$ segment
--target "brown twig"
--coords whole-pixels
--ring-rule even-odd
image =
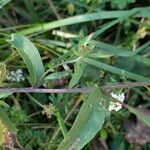
[[[21,93],[90,93],[92,89],[92,87],[80,88],[74,88],[70,89],[66,88],[62,89],[54,89],[40,88],[36,88],[31,87],[27,88],[0,88],[0,92],[4,92]],[[124,83],[120,83],[110,84],[105,86],[101,86],[100,88],[105,91],[109,91],[115,89],[119,89],[130,88],[134,87],[149,86],[150,84],[150,82],[126,82]]]
[[[80,103],[82,99],[81,96],[77,99],[79,100],[76,100],[75,104],[71,110],[68,114],[65,119],[66,122],[73,113],[76,108]],[[54,134],[51,139],[50,143],[54,143],[53,142],[58,135],[60,131],[60,127],[58,128],[57,128]]]

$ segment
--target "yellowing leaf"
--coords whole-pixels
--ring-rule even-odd
[[[1,146],[4,142],[4,133],[7,129],[1,120],[0,121],[0,144]]]
[[[6,64],[4,62],[0,62],[0,87],[4,86],[3,85],[3,82],[7,74],[6,71]]]

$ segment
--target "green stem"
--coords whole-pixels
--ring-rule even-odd
[[[25,94],[34,102],[41,107],[44,108],[43,104],[42,104],[29,94],[27,93]]]
[[[58,123],[60,127],[60,129],[64,137],[66,137],[66,136],[68,132],[64,122],[64,119],[63,119],[61,114],[58,108],[57,107],[55,114],[56,118],[57,116]]]
[[[36,11],[32,1],[30,0],[24,0],[24,4],[25,2],[26,7],[30,13],[36,23],[42,22],[41,21]]]

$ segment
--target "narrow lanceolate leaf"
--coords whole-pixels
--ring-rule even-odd
[[[105,117],[108,115],[107,110],[105,107],[105,102],[101,96],[101,92],[99,88],[97,87],[95,87],[87,99],[87,101],[86,99],[81,107],[81,108],[71,129],[67,135],[61,143],[58,148],[58,150],[79,150],[85,146],[97,133],[101,128],[105,120]]]
[[[88,57],[95,58],[110,58],[112,55],[108,53],[99,51],[94,50],[96,51],[94,51],[91,53],[89,53]]]
[[[77,84],[81,77],[83,73],[83,67],[81,63],[77,62],[74,67],[74,73],[71,80],[69,84],[69,88],[71,88]]]
[[[117,74],[122,76],[126,76],[124,77],[131,79],[138,81],[150,81],[150,79],[141,75],[139,75],[135,73],[130,72],[116,67],[103,63],[99,61],[88,58],[82,58],[82,61],[88,64],[92,65],[101,69],[103,69],[112,73]]]
[[[54,29],[60,27],[64,26],[71,25],[79,23],[87,22],[97,20],[105,19],[122,18],[133,12],[136,14],[131,17],[148,17],[150,16],[149,7],[145,7],[143,8],[135,8],[130,10],[112,11],[101,11],[97,13],[92,13],[80,15],[74,16],[69,18],[63,19],[56,21],[50,22],[48,23],[38,24],[32,27],[19,31],[20,34],[25,35],[34,33],[39,32],[43,32]]]
[[[32,1],[24,0],[22,1],[26,4],[25,5],[32,17],[36,22],[40,22],[40,19],[36,11]]]
[[[150,117],[149,113],[143,112],[141,109],[141,111],[136,109],[132,107],[128,107],[129,111],[136,115],[137,117],[147,125],[150,127]]]
[[[135,60],[148,66],[150,66],[150,59],[147,58],[140,55],[137,55],[137,53],[138,53],[142,50],[143,50],[148,46],[150,42],[147,42],[147,43],[143,45],[138,48],[133,52],[131,50],[119,48],[117,47],[106,43],[93,40],[91,40],[90,43],[91,44],[95,46],[94,50],[95,48],[95,51],[99,52],[98,51],[102,53],[102,52],[107,53],[107,55],[109,54],[115,56],[128,57],[132,57],[132,59],[136,59]],[[96,55],[98,59],[98,57],[99,53],[97,56],[95,53],[95,57]],[[88,56],[91,57],[91,54]]]
[[[29,83],[30,82],[32,86],[40,86],[43,82],[40,80],[42,75],[44,74],[44,69],[42,61],[39,53],[37,49],[31,41],[24,36],[19,35],[15,34],[12,34],[11,38],[12,39],[7,41],[12,44],[16,49],[20,55],[23,59],[27,66],[30,73],[29,79]]]

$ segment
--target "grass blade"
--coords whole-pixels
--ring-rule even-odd
[[[117,47],[106,43],[92,40],[92,41],[89,43],[94,45],[98,48],[100,48],[100,50],[108,53],[116,56],[129,57],[131,56],[132,52],[129,51],[129,50],[117,48]]]
[[[120,69],[116,67],[114,67],[110,65],[94,60],[89,58],[82,58],[81,60],[86,63],[92,65],[101,69],[103,69],[112,73],[117,74],[121,76],[123,75],[127,78],[132,79],[138,81],[150,81],[150,79],[146,77],[133,73],[129,72],[125,70]]]
[[[150,41],[149,41],[143,45],[135,50],[135,51],[132,52],[132,56],[133,56],[141,52],[141,51],[149,46],[150,46]]]
[[[133,58],[137,61],[142,63],[148,66],[150,66],[150,59],[144,57],[139,55],[135,55]]]
[[[5,6],[5,5],[11,1],[12,0],[0,0],[0,9]]]
[[[95,46],[95,50],[97,51],[104,52],[111,55],[124,57],[131,57],[137,61],[138,61],[148,66],[150,66],[150,60],[147,58],[143,57],[139,55],[136,54],[138,53],[144,49],[148,46],[149,46],[150,42],[148,42],[145,44],[136,49],[133,53],[133,51],[130,51],[126,49],[118,48],[118,47],[102,42],[93,40],[89,42],[91,43],[90,44],[96,45]],[[100,49],[100,50],[98,49],[99,47]]]
[[[57,120],[61,130],[64,137],[66,137],[67,133],[68,133],[67,129],[65,125],[65,122],[63,118],[59,109],[57,107],[55,111],[55,115],[57,118]]]
[[[35,22],[40,22],[40,19],[36,11],[35,10],[34,5],[33,7],[33,2],[32,1],[24,0],[23,0],[25,4],[26,7],[30,13],[33,18]]]
[[[128,107],[129,111],[133,113],[134,114],[147,125],[150,127],[150,118],[149,113],[148,115],[145,111],[145,113],[136,109],[132,107]]]
[[[131,10],[113,11],[100,11],[102,12],[88,14],[80,15],[68,18],[60,20],[47,23],[35,25],[34,27],[28,28],[20,31],[17,33],[23,35],[32,34],[38,32],[45,32],[52,29],[64,26],[76,24],[81,23],[97,20],[103,19],[107,19],[120,18],[125,16],[129,13],[134,10],[137,13],[132,17],[149,17],[150,15],[150,11],[149,13],[150,7],[146,7],[144,8],[136,8]]]

